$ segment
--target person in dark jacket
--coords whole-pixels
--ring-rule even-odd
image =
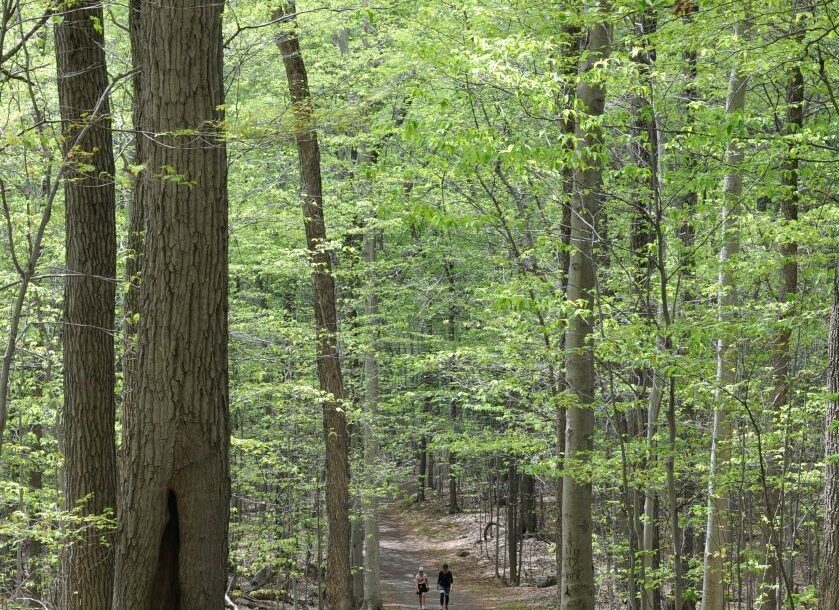
[[[450,596],[453,583],[453,576],[449,568],[448,564],[444,564],[438,575],[437,583],[440,594],[440,606],[441,610],[448,610]]]

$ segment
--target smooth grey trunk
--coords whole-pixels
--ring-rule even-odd
[[[642,544],[644,573],[645,579],[643,583],[642,608],[646,610],[654,609],[657,588],[651,584],[651,578],[655,565],[655,556],[658,551],[657,544],[657,508],[658,496],[652,482],[647,482],[644,491],[643,523]],[[665,381],[659,373],[655,372],[648,405],[646,438],[647,446],[647,469],[655,468],[655,459],[651,456],[655,450],[655,437],[662,399],[662,386]]]
[[[365,312],[371,328],[371,342],[364,357],[366,416],[364,422],[364,457],[365,467],[372,489],[366,497],[365,510],[365,533],[364,582],[366,610],[383,610],[380,576],[379,541],[379,503],[377,486],[379,482],[376,477],[379,447],[374,428],[378,414],[379,381],[378,346],[378,317],[379,313],[378,298],[375,292],[376,284],[375,264],[376,258],[376,235],[369,229],[365,238],[365,261],[368,266],[369,290],[365,305]]]
[[[361,608],[364,602],[365,597],[364,590],[364,568],[365,520],[359,492],[354,499],[360,510],[352,517],[351,542],[351,556],[350,560],[351,566],[352,580],[353,608]]]
[[[729,490],[723,483],[731,454],[731,423],[729,410],[737,372],[737,349],[729,332],[725,331],[717,340],[717,388],[714,407],[712,442],[709,471],[708,496],[702,599],[702,610],[724,610],[725,596],[726,531],[728,526]],[[738,303],[737,284],[734,268],[740,249],[739,216],[740,198],[742,194],[742,177],[737,169],[744,157],[743,145],[733,136],[726,149],[725,161],[728,172],[724,178],[723,193],[722,229],[723,243],[719,257],[718,299],[719,319],[722,323],[730,322]],[[744,111],[746,90],[748,80],[740,64],[735,64],[730,75],[726,109],[727,116],[732,120]],[[734,27],[735,36],[740,40],[747,34],[747,23],[739,20]]]
[[[592,487],[589,477],[569,472],[588,459],[593,447],[594,359],[590,339],[594,305],[595,273],[593,251],[595,217],[601,201],[603,161],[599,148],[602,142],[602,131],[596,123],[605,107],[605,90],[601,82],[591,82],[589,73],[609,54],[611,30],[605,21],[593,24],[587,35],[585,60],[581,67],[581,80],[576,91],[576,97],[589,120],[579,122],[576,128],[578,162],[583,165],[574,171],[570,242],[571,248],[568,277],[567,301],[581,304],[582,310],[570,319],[565,337],[567,386],[574,396],[574,402],[567,408],[565,459],[569,464],[563,482],[562,511],[562,572],[560,588],[560,610],[593,610],[595,593],[592,547]],[[598,10],[606,12],[607,6],[599,6]]]

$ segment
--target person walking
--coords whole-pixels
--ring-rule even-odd
[[[416,585],[416,591],[419,598],[420,610],[425,610],[426,595],[429,589],[428,586],[428,578],[424,571],[424,567],[420,566],[415,577]]]
[[[449,568],[448,564],[443,564],[442,569],[438,575],[437,583],[440,595],[440,610],[448,610],[451,591],[453,583],[453,575]]]

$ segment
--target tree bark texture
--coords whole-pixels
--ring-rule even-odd
[[[824,545],[822,569],[820,577],[820,610],[834,610],[839,607],[839,256],[837,256],[836,275],[834,279],[833,297],[828,342],[828,358],[827,387],[829,395],[825,419],[825,477],[824,500],[825,513],[824,528]]]
[[[724,331],[717,341],[717,392],[713,420],[713,427],[708,489],[708,506],[704,560],[702,610],[724,610],[726,543],[726,531],[728,524],[729,491],[721,482],[728,467],[731,451],[730,394],[736,381],[737,351],[729,332]],[[738,303],[737,288],[733,267],[740,250],[739,219],[740,198],[742,193],[742,177],[737,169],[744,157],[742,145],[734,137],[727,146],[726,165],[729,169],[723,184],[724,197],[722,219],[723,244],[720,253],[719,289],[718,304],[720,322],[729,322]],[[726,108],[727,115],[731,117],[744,111],[747,79],[738,63],[733,69],[730,77]],[[735,25],[735,34],[739,39],[745,35],[746,23],[741,21]]]
[[[590,341],[595,281],[593,250],[595,216],[600,204],[602,183],[601,130],[595,123],[605,108],[605,90],[602,84],[587,81],[587,73],[609,53],[610,27],[604,22],[593,24],[587,35],[585,60],[581,67],[581,81],[577,87],[576,96],[586,114],[576,125],[577,154],[582,167],[575,169],[570,236],[571,252],[568,275],[567,300],[583,307],[569,321],[565,337],[567,385],[576,400],[567,410],[565,458],[569,467],[586,460],[593,447],[594,359]],[[595,593],[592,548],[592,530],[591,511],[592,489],[590,480],[566,472],[563,483],[562,508],[562,572],[560,588],[560,610],[593,610]]]
[[[118,610],[223,609],[226,582],[228,513],[230,490],[228,456],[229,434],[227,349],[227,201],[225,145],[218,132],[224,102],[222,70],[221,4],[193,4],[182,0],[164,0],[159,3],[143,3],[135,44],[140,44],[139,133],[142,170],[139,179],[145,216],[144,283],[139,303],[135,394],[125,415],[125,460],[113,606]]]
[[[76,510],[79,517],[115,515],[116,497],[114,330],[116,257],[115,192],[110,112],[107,99],[108,79],[102,28],[103,12],[101,4],[87,2],[69,7],[55,27],[59,96],[65,157],[69,166],[64,180],[67,275],[64,296],[64,387],[63,444],[65,459],[65,499],[67,510]],[[62,607],[68,610],[110,610],[113,581],[112,531],[98,527],[86,527],[66,550],[63,560]],[[88,124],[88,129],[79,141],[79,132]]]
[[[287,2],[276,14],[277,18],[286,17],[276,41],[285,67],[295,123],[294,131],[299,157],[302,203],[307,244],[312,268],[312,280],[317,339],[317,365],[320,388],[323,393],[323,422],[326,451],[326,502],[329,537],[327,556],[326,598],[329,610],[351,610],[352,604],[350,549],[348,435],[346,417],[342,405],[344,394],[337,342],[337,321],[334,279],[329,254],[325,249],[327,240],[324,218],[319,144],[314,124],[313,105],[297,33],[294,2]]]

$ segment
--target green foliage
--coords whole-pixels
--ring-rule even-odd
[[[765,485],[783,490],[791,557],[799,558],[819,538],[821,474],[823,428],[826,315],[837,241],[836,111],[829,93],[839,78],[832,3],[795,15],[779,0],[753,4],[752,37],[746,44],[730,31],[746,5],[708,1],[692,19],[674,14],[672,2],[620,0],[604,16],[578,2],[486,0],[370,4],[336,0],[325,4],[298,1],[300,37],[314,99],[314,120],[322,152],[326,219],[340,308],[339,342],[347,390],[344,404],[353,428],[353,499],[398,494],[414,468],[420,444],[458,477],[467,506],[472,509],[510,461],[537,478],[546,497],[562,474],[593,483],[598,560],[616,559],[621,592],[628,575],[631,501],[651,488],[661,502],[662,561],[646,579],[669,590],[673,569],[668,524],[666,460],[673,460],[680,527],[704,528],[712,414],[718,408],[732,415],[731,468],[720,484],[736,496],[738,546],[733,568],[755,581],[764,562],[762,497]],[[229,152],[231,467],[232,482],[231,565],[246,579],[269,567],[280,585],[314,571],[323,542],[323,434],[315,358],[309,259],[305,247],[291,109],[268,4],[230,0],[224,14],[227,96],[223,129]],[[58,436],[61,405],[62,208],[59,204],[50,222],[26,308],[13,370],[10,413],[0,471],[0,590],[9,598],[19,581],[15,553],[41,545],[25,569],[47,589],[58,568],[58,552],[75,530],[108,524],[81,522],[62,506]],[[2,67],[22,78],[0,77],[0,176],[9,211],[0,228],[0,306],[9,312],[19,276],[10,253],[24,261],[62,155],[51,31],[43,30]],[[575,197],[566,184],[571,174],[591,168],[595,160],[605,165],[603,203],[596,216],[597,291],[591,342],[597,372],[595,451],[561,464],[555,418],[575,400],[564,388],[564,333],[569,319],[587,314],[585,305],[565,298],[567,209]],[[171,167],[152,168],[133,161],[130,81],[124,79],[111,95],[119,173],[120,267],[125,265],[128,209],[134,180],[142,174],[188,189],[201,179]],[[716,305],[726,147],[734,141],[744,148],[739,254],[728,263],[741,298],[735,312],[721,321]],[[614,29],[612,56],[582,74],[574,31],[605,17]],[[112,75],[131,69],[126,6],[108,5],[104,24]],[[790,331],[790,400],[783,410],[774,409],[773,344],[781,330]],[[805,125],[796,131],[785,128],[787,71],[799,65],[805,81]],[[715,350],[721,336],[733,341],[739,354],[738,382],[729,388],[716,387]],[[779,297],[780,243],[798,246],[799,292],[786,302]],[[736,65],[751,77],[745,112],[725,113],[726,79]],[[364,355],[374,352],[381,367],[379,413],[374,419],[365,398]],[[573,97],[576,87],[604,84],[608,101],[603,117],[591,118]],[[653,380],[666,381],[661,416],[648,437],[646,420]],[[603,133],[603,147],[581,151],[565,121]],[[359,430],[369,424],[382,450],[373,468],[364,465]],[[685,599],[696,599],[701,579],[701,550],[688,559]],[[198,141],[205,126],[186,125],[158,138]],[[815,590],[808,584],[794,592],[795,607],[815,607]],[[644,12],[657,18],[657,30],[640,37],[635,24]],[[797,192],[784,185],[791,157],[800,161]],[[671,380],[676,436],[671,447],[666,420]],[[784,222],[779,209],[794,195],[799,219]],[[379,240],[377,261],[363,261],[365,237]],[[20,9],[27,23],[45,8],[35,2]],[[654,168],[639,159],[655,145],[660,159]],[[655,219],[655,239],[631,243]],[[371,296],[380,302],[375,319],[364,312]],[[76,168],[85,171],[90,152],[78,151]],[[0,338],[8,337],[9,319],[0,316]],[[654,122],[656,140],[639,127]],[[4,51],[20,36],[10,30]]]

